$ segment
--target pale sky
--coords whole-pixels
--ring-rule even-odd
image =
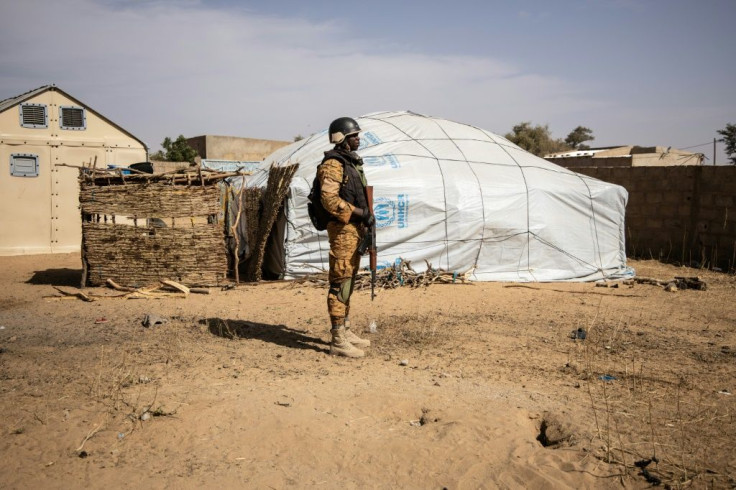
[[[2,0],[0,7],[0,100],[52,83],[137,136],[155,152],[165,136],[224,135],[287,140],[321,131],[336,117],[361,115],[384,110],[407,110],[470,124],[504,135],[517,123],[548,124],[554,138],[563,138],[578,125],[589,127],[596,138],[590,146],[627,144],[671,146],[704,153],[712,165],[714,136],[729,123],[736,123],[736,30],[736,0],[468,0],[408,2],[377,0],[367,2],[191,0]],[[724,163],[723,143],[718,144],[717,162]]]

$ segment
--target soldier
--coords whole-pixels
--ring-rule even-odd
[[[350,297],[353,291],[355,279],[360,263],[359,245],[363,237],[374,221],[372,210],[368,209],[365,189],[367,182],[363,171],[362,160],[355,152],[360,146],[360,127],[354,119],[347,117],[342,117],[333,121],[329,127],[330,142],[336,144],[332,150],[325,152],[325,156],[318,169],[317,174],[321,187],[321,201],[324,207],[332,216],[327,228],[330,246],[329,261],[329,287],[327,299],[328,312],[330,317],[332,339],[330,349],[330,354],[354,358],[364,357],[364,352],[360,349],[370,346],[370,341],[359,337],[351,330],[349,321]]]

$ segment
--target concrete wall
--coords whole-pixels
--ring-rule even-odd
[[[653,258],[665,261],[714,267],[729,271],[736,268],[736,166],[680,166],[682,167],[575,168],[576,172],[590,176],[625,187],[629,193],[626,217],[627,256]]]
[[[165,161],[151,160],[152,167],[155,174],[171,172],[173,171],[187,169],[193,165],[188,162],[173,162]]]
[[[213,159],[237,161],[261,161],[276,150],[291,143],[287,141],[269,140],[223,136],[204,135],[187,139],[187,143],[198,152],[198,155],[203,159]]]
[[[696,154],[672,151],[668,153],[633,153],[626,155],[619,155],[611,156],[608,151],[605,156],[560,157],[552,158],[547,158],[548,161],[567,168],[574,169],[590,167],[621,167],[684,166],[701,165],[703,159],[701,154]]]
[[[582,150],[569,152],[557,153],[545,156],[548,161],[564,167],[574,169],[588,167],[613,167],[666,166],[701,165],[705,156],[701,153],[693,153],[668,147],[657,146],[653,147],[631,146],[622,146],[588,151]]]
[[[681,166],[702,165],[703,158],[702,154],[696,154],[672,151],[668,153],[648,153],[638,154],[632,153],[632,166]]]
[[[581,169],[593,167],[632,167],[632,155],[625,155],[627,156],[605,157],[600,157],[596,158],[590,157],[568,157],[546,158],[550,162],[563,167],[571,169],[577,172]]]

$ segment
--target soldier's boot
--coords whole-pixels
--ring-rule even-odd
[[[331,329],[332,339],[330,346],[330,354],[333,355],[342,356],[352,358],[361,358],[365,355],[363,351],[355,346],[346,339],[344,326],[339,328],[335,328]]]
[[[351,330],[351,322],[346,319],[344,324],[345,326],[345,336],[348,341],[353,345],[359,348],[368,348],[371,344],[370,340],[361,338],[357,335]]]

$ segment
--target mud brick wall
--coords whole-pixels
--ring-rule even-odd
[[[576,172],[623,186],[630,193],[626,213],[626,228],[627,256],[653,259],[711,268],[717,267],[725,271],[733,271],[736,266],[736,166],[681,166],[683,167],[575,168]]]

